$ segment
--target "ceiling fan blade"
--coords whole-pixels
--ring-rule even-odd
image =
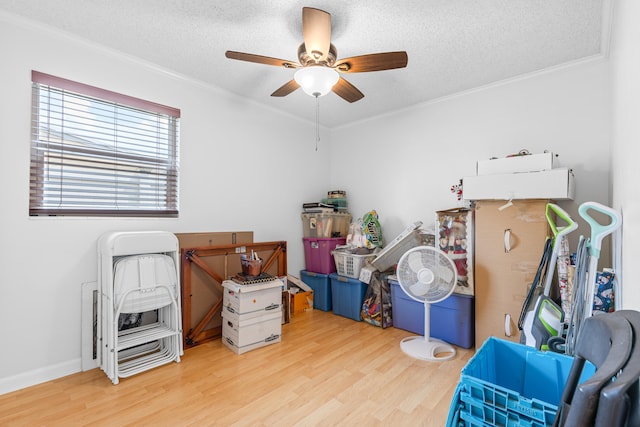
[[[305,48],[308,55],[318,61],[325,60],[329,52],[331,39],[331,15],[328,13],[319,9],[308,7],[303,7],[302,18],[302,29]]]
[[[268,65],[277,66],[281,66],[287,68],[297,68],[301,66],[301,65],[295,62],[281,59],[246,53],[231,51],[226,51],[225,56],[230,59],[240,60],[250,62]]]
[[[334,67],[337,71],[345,73],[364,72],[379,71],[406,67],[408,62],[408,54],[404,51],[399,51],[395,52],[390,52],[371,54],[347,58],[337,61]]]
[[[341,77],[340,77],[337,83],[333,86],[332,91],[345,100],[351,103],[355,102],[363,98],[364,94],[354,86],[350,83]]]
[[[271,94],[271,96],[278,97],[283,97],[293,92],[299,88],[300,87],[298,83],[294,80],[291,80],[279,88]]]

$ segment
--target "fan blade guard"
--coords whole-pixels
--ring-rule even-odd
[[[433,247],[425,246],[420,246],[405,252],[400,259],[397,266],[397,278],[402,289],[408,296],[417,301],[432,303],[436,303],[445,299],[453,292],[457,279],[457,274],[453,261],[443,252]]]

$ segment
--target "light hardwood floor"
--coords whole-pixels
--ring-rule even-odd
[[[416,426],[444,426],[460,371],[475,351],[459,348],[454,359],[442,362],[420,361],[405,355],[399,348],[400,339],[413,334],[393,327],[384,329],[315,309],[293,317],[291,323],[283,325],[283,341],[240,355],[233,354],[217,340],[186,350],[182,360],[120,381],[114,386],[101,370],[94,369],[0,396],[0,425],[5,426],[237,426]]]

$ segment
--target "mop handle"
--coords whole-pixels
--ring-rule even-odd
[[[547,202],[545,215],[554,236],[553,239],[553,249],[551,254],[551,258],[548,265],[545,280],[544,295],[549,297],[560,246],[562,242],[562,238],[578,228],[578,224],[573,221],[569,214],[557,205]],[[567,223],[567,225],[563,227],[558,227],[553,219],[552,212],[558,217]]]
[[[600,254],[601,245],[603,238],[617,230],[621,225],[621,217],[619,213],[611,208],[596,202],[584,202],[579,207],[578,211],[580,215],[591,227],[591,234],[589,250],[589,254],[597,259],[599,258]],[[601,224],[588,214],[588,210],[593,210],[601,213],[609,217],[611,221],[609,224]]]
[[[546,210],[545,215],[550,227],[555,239],[556,237],[566,235],[578,228],[578,224],[573,221],[569,214],[557,205],[549,202],[546,206]],[[552,211],[558,217],[563,220],[568,224],[563,227],[558,227],[554,221],[552,215]]]

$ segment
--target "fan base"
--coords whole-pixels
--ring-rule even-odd
[[[456,351],[454,347],[443,341],[432,338],[428,338],[421,336],[414,336],[403,339],[400,344],[402,351],[409,356],[419,359],[433,361],[444,361],[452,359],[456,355]]]

